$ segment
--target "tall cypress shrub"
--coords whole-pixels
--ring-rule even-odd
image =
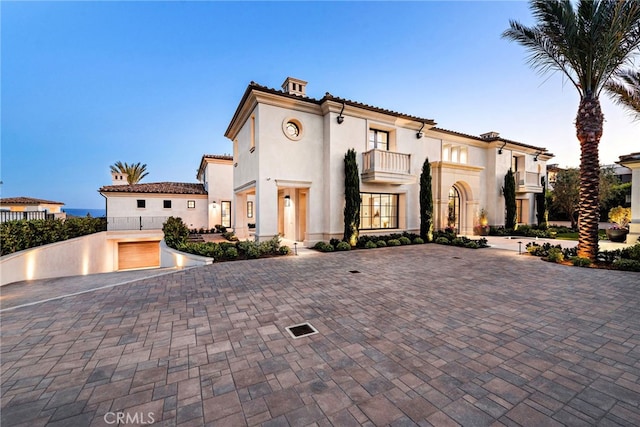
[[[546,181],[544,177],[541,178],[542,189],[542,193],[536,194],[536,211],[537,221],[539,228],[544,229],[548,228],[548,213],[546,197]]]
[[[505,229],[516,229],[517,214],[516,197],[515,178],[513,173],[510,168],[505,176],[504,183],[503,192],[505,200]]]
[[[356,158],[356,153],[354,149],[349,149],[346,154],[344,159],[345,173],[345,196],[344,219],[344,235],[343,240],[347,242],[352,246],[356,245],[359,236],[360,216],[360,208],[361,200],[359,184],[359,176]]]
[[[426,242],[431,242],[433,239],[433,210],[432,187],[431,170],[428,157],[423,164],[422,171],[420,178],[420,237]]]

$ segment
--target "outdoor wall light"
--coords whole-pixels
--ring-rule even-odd
[[[338,117],[337,118],[337,122],[338,124],[342,124],[344,121],[344,116],[342,114],[344,110],[345,106],[345,103],[343,103],[342,108]]]
[[[216,201],[213,201],[212,204],[212,208],[215,209],[217,208],[217,204]]]
[[[537,152],[533,160],[535,162],[539,161],[538,160],[538,156],[543,153],[541,152]]]
[[[425,125],[423,121],[422,126],[418,132],[416,133],[416,137],[417,139],[421,139],[423,137],[423,133],[422,131]]]
[[[285,207],[290,207],[291,203],[291,199],[289,195],[286,195],[284,198],[284,203]]]
[[[499,148],[498,153],[500,156],[502,153],[502,151],[505,146],[506,146],[507,142],[505,141],[503,145],[501,145],[503,146]]]

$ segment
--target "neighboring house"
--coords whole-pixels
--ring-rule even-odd
[[[166,182],[128,184],[126,174],[112,172],[112,185],[101,187],[98,192],[106,198],[107,236],[107,243],[115,248],[113,264],[120,270],[135,268],[159,267],[162,263],[160,242],[163,238],[162,227],[168,216],[180,217],[190,229],[211,229],[217,224],[230,224],[233,189],[232,182],[233,157],[222,155],[203,155],[196,177],[200,183]]]
[[[112,185],[102,187],[98,190],[106,199],[107,230],[159,230],[169,216],[180,217],[190,229],[211,229],[217,224],[230,226],[232,190],[232,157],[221,155],[203,155],[197,174],[198,183],[166,182],[128,184],[124,173],[112,173]]]
[[[504,225],[504,198],[501,191],[507,171],[511,168],[515,171],[518,206],[518,222],[535,223],[535,194],[543,190],[539,179],[546,175],[546,162],[554,156],[545,149],[502,138],[495,132],[474,136],[435,127],[433,120],[400,113],[336,97],[328,93],[318,100],[306,96],[307,82],[288,77],[279,91],[250,82],[225,133],[234,145],[234,204],[232,226],[240,239],[249,236],[245,221],[248,201],[255,200],[256,238],[261,241],[280,233],[287,239],[311,243],[342,237],[344,228],[344,156],[350,148],[356,149],[360,173],[361,209],[360,233],[419,232],[419,178],[424,161],[428,158],[432,167],[434,209],[436,230],[448,226],[449,210],[454,214],[453,224],[462,234],[471,234],[476,216],[482,208],[487,209],[491,225]]]
[[[65,203],[28,197],[12,197],[10,198],[4,198],[0,199],[0,222],[14,220],[29,219],[65,218],[66,214],[61,210]]]
[[[619,156],[618,164],[631,170],[631,193],[630,197],[631,211],[631,221],[629,225],[629,233],[627,234],[626,243],[633,244],[640,241],[640,152],[636,152],[627,155]]]

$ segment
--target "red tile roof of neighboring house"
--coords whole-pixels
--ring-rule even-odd
[[[60,202],[34,198],[26,197],[12,197],[8,198],[4,198],[0,199],[0,204],[23,205],[34,205],[47,204],[64,205],[65,203]]]
[[[223,160],[228,160],[232,161],[233,160],[233,156],[229,155],[222,155],[210,154],[207,154],[203,155],[203,158],[207,158]]]
[[[147,193],[170,194],[183,194],[206,195],[207,193],[203,184],[197,183],[165,182],[160,182],[156,183],[150,183],[127,185],[114,185],[104,186],[99,189],[99,192],[104,193]]]

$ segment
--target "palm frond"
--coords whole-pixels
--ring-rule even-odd
[[[605,88],[617,104],[629,109],[634,117],[634,120],[640,121],[640,70],[624,70],[616,74],[615,78],[610,80],[606,85]]]

